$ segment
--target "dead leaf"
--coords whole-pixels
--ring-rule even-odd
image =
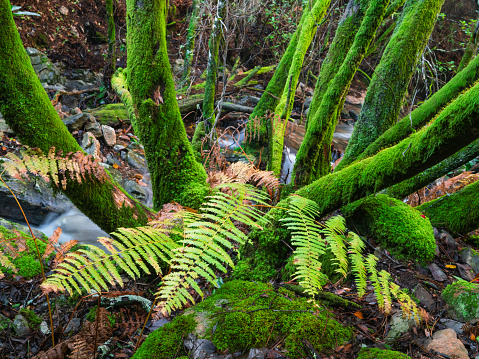
[[[456,267],[456,265],[453,265],[449,264],[444,266],[447,268],[450,269],[455,269]]]
[[[360,319],[364,319],[364,316],[362,312],[360,311],[358,311],[354,313],[355,316]]]
[[[114,169],[118,169],[119,166],[117,166],[119,165],[115,163],[112,165]]]

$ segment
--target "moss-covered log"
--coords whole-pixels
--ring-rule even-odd
[[[343,207],[342,211],[347,221],[348,227],[357,230],[363,235],[372,235],[383,247],[392,251],[396,256],[425,263],[433,259],[435,254],[435,241],[433,229],[429,220],[422,217],[420,212],[399,200],[380,194],[380,195],[368,197],[355,202],[347,206]]]
[[[0,0],[0,110],[9,126],[16,132],[22,143],[31,147],[37,147],[46,153],[53,147],[66,153],[82,150],[77,142],[69,132],[57,114],[35,73],[28,56],[25,51],[13,19],[9,0]],[[75,183],[69,183],[65,193],[77,207],[103,229],[109,233],[120,227],[132,227],[146,224],[150,211],[131,197],[117,184],[112,180],[102,184],[95,181],[88,181],[81,184]]]
[[[297,155],[292,177],[295,186],[305,185],[330,172],[330,146],[339,113],[351,82],[372,40],[377,29],[381,23],[389,1],[385,0],[377,0],[370,3],[352,46],[343,63],[328,86],[319,107],[310,119],[307,132]]]
[[[385,190],[385,193],[394,198],[402,199],[429,184],[439,178],[454,170],[478,156],[479,156],[479,139],[472,143],[438,164],[411,178],[395,185]]]
[[[468,185],[459,191],[454,193],[443,196],[439,198],[416,207],[417,210],[425,214],[430,220],[433,225],[437,227],[442,227],[458,234],[464,235],[474,230],[479,228],[479,181]]]
[[[346,162],[351,157],[356,158],[368,145],[374,141],[390,127],[395,123],[398,117],[409,82],[416,68],[417,63],[429,38],[444,0],[407,0],[402,16],[387,46],[379,64],[375,70],[358,120],[355,127],[344,156]]]
[[[315,0],[311,10],[306,15],[300,25],[300,31],[297,46],[293,55],[291,65],[288,72],[287,79],[284,86],[280,100],[274,110],[274,114],[271,122],[268,169],[272,171],[278,177],[281,172],[281,167],[283,150],[284,136],[292,109],[297,86],[305,55],[316,32],[317,25],[323,17],[329,5],[330,0]]]
[[[465,90],[471,87],[479,78],[479,57],[476,57],[464,70],[454,76],[448,83],[416,109],[402,119],[367,147],[357,158],[358,161],[374,155],[381,150],[391,146],[402,140],[428,123],[448,104],[452,101]],[[342,160],[335,169],[336,172],[354,162],[354,156]]]
[[[479,18],[478,20],[477,18],[475,27],[473,32],[466,46],[466,48],[460,63],[457,70],[459,72],[463,70],[470,62],[471,60],[477,52],[479,44]]]
[[[203,104],[202,110],[204,120],[208,122],[212,125],[215,123],[215,92],[218,68],[218,58],[220,39],[222,32],[222,23],[227,0],[218,0],[217,5],[217,13],[215,17],[209,41],[208,57],[207,66],[207,71]]]
[[[202,202],[207,191],[205,170],[196,160],[191,146],[187,138],[178,105],[167,52],[166,27],[167,0],[145,0],[141,2],[133,0],[127,0],[128,85],[133,101],[136,119],[132,124],[144,147],[152,182],[154,207],[160,208],[163,204],[174,201],[190,207],[198,207]]]
[[[189,80],[192,66],[195,44],[196,34],[196,30],[198,21],[200,6],[200,0],[193,0],[191,7],[191,12],[189,25],[187,35],[185,49],[185,54],[182,77],[178,86],[180,88],[184,86]]]

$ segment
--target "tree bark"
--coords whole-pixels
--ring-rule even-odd
[[[404,8],[401,20],[395,30],[375,71],[368,89],[364,104],[345,153],[344,160],[349,161],[350,157],[355,158],[383,133],[396,122],[407,91],[407,87],[434,26],[436,19],[444,0],[408,0]]]
[[[196,35],[196,31],[198,20],[200,5],[200,0],[193,0],[191,7],[192,8],[186,41],[185,50],[185,56],[182,76],[178,88],[181,88],[186,85],[190,78],[194,52]]]
[[[176,98],[175,89],[167,53],[166,28],[167,0],[147,0],[141,1],[127,0],[128,86],[133,102],[136,119],[132,124],[144,147],[152,182],[154,207],[159,208],[166,203],[176,201],[189,207],[198,208],[207,192],[205,169],[196,161],[191,145],[188,141]]]
[[[64,153],[83,151],[60,119],[36,75],[23,46],[11,13],[9,0],[0,0],[0,111],[4,116],[7,123],[19,137],[23,144],[33,147],[38,147],[46,154],[52,146]],[[86,215],[107,232],[111,232],[120,227],[133,227],[146,224],[151,213],[148,209],[130,196],[113,180],[102,183],[91,180],[82,183],[70,182],[64,192],[73,203]]]
[[[319,107],[310,119],[307,132],[297,155],[292,177],[296,186],[301,186],[310,183],[319,177],[330,172],[329,168],[330,146],[332,138],[337,121],[338,115],[351,82],[372,40],[377,29],[381,23],[389,1],[385,0],[378,0],[370,3],[360,27],[356,34],[353,44],[340,68],[335,71],[335,75],[327,85]]]

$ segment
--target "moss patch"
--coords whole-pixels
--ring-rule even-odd
[[[111,126],[117,124],[119,121],[119,119],[124,121],[129,119],[128,113],[126,108],[124,104],[116,103],[118,104],[109,104],[101,106],[97,108],[86,110],[83,112],[89,113],[96,118],[97,122],[103,125],[107,125]]]
[[[479,317],[479,284],[470,283],[465,281],[458,281],[447,286],[442,295],[443,298],[448,305],[450,309],[451,314],[459,320],[462,321],[468,321]]]
[[[42,319],[36,315],[33,311],[27,308],[23,308],[19,311],[27,321],[30,328],[30,329],[34,330],[38,329],[42,321]]]
[[[183,338],[195,330],[196,322],[193,315],[183,315],[175,318],[172,322],[167,324],[151,333],[131,359],[162,358],[174,358],[178,356],[183,358],[186,353],[182,344]]]
[[[233,352],[268,346],[284,337],[284,345],[289,358],[301,358],[307,355],[304,351],[301,339],[308,339],[317,351],[325,351],[343,343],[351,337],[352,331],[348,328],[342,327],[325,308],[317,307],[310,303],[307,298],[296,298],[294,293],[283,288],[276,291],[270,284],[239,281],[232,281],[226,283],[213,295],[194,307],[194,311],[207,313],[210,320],[208,324],[209,328],[205,332],[205,338],[211,340],[220,351],[228,350]],[[214,324],[216,329],[213,334]]]
[[[383,350],[375,348],[362,348],[360,352],[359,351],[358,359],[406,359],[411,358],[409,356],[403,353],[397,351],[387,350]]]
[[[399,257],[410,259],[417,260],[423,263],[431,261],[435,254],[435,242],[433,229],[429,220],[422,217],[420,212],[399,200],[391,198],[385,195],[380,195],[373,197],[369,197],[344,207],[343,210],[350,228],[357,228],[363,233],[374,236],[382,246],[391,250]]]

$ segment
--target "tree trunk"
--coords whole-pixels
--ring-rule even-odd
[[[464,54],[458,67],[457,72],[461,71],[469,64],[471,60],[477,52],[479,44],[479,17],[476,21],[476,25],[472,34],[466,46],[466,48]]]
[[[305,54],[316,32],[317,25],[323,17],[329,5],[330,0],[315,0],[313,7],[308,13],[300,25],[301,27],[297,44],[288,73],[286,82],[282,92],[281,98],[276,107],[271,122],[271,138],[269,146],[269,155],[268,168],[278,177],[281,172],[281,165],[283,150],[284,136],[288,121],[293,107],[294,97]]]
[[[200,0],[193,0],[191,7],[192,8],[186,41],[185,50],[185,56],[182,76],[178,88],[181,88],[186,85],[190,78],[191,71],[194,52],[196,35],[196,30],[197,26],[200,7]]]
[[[479,182],[475,182],[454,193],[446,195],[417,207],[415,208],[427,216],[435,227],[442,227],[459,234],[464,235],[474,230],[479,228]]]
[[[452,101],[465,90],[471,87],[479,78],[479,58],[475,58],[464,70],[457,74],[445,85],[437,92],[416,109],[402,119],[367,147],[357,158],[358,161],[374,155],[382,149],[389,147],[402,140],[431,121],[444,107]],[[340,163],[336,166],[335,171],[338,171],[353,162],[354,158],[350,157],[349,159],[343,158]]]
[[[53,147],[66,153],[71,152],[82,151],[77,142],[68,131],[56,112],[36,75],[28,57],[25,51],[13,19],[9,0],[0,0],[0,111],[4,116],[7,123],[19,137],[23,144],[33,147],[39,147],[45,154]],[[146,224],[151,212],[137,201],[129,196],[125,192],[118,184],[112,180],[107,182],[87,181],[80,184],[74,182],[68,183],[65,193],[72,202],[86,215],[107,232],[111,232],[120,227],[132,227]]]
[[[218,0],[217,7],[217,12],[212,29],[209,41],[206,82],[205,87],[203,107],[203,119],[211,125],[215,124],[215,92],[218,67],[218,60],[219,46],[221,38],[224,15],[227,0]]]
[[[349,157],[356,158],[368,145],[374,141],[390,127],[395,123],[398,117],[409,82],[416,68],[417,63],[422,53],[434,26],[437,15],[440,10],[444,0],[407,0],[400,22],[396,28],[375,71],[368,89],[364,104],[345,153],[344,160],[349,161]]]
[[[328,84],[319,107],[310,119],[307,132],[297,155],[292,177],[296,186],[307,185],[317,178],[329,172],[330,145],[337,120],[337,116],[354,75],[366,52],[378,27],[381,23],[388,3],[386,0],[378,0],[370,3],[360,27],[355,37],[354,42],[339,70],[335,71],[335,76]]]
[[[108,49],[107,60],[105,65],[104,74],[104,83],[107,88],[111,89],[111,76],[115,73],[116,69],[116,38],[114,17],[114,13],[113,0],[106,0],[106,7],[108,26],[107,33],[108,31]]]
[[[132,124],[144,147],[152,182],[154,207],[159,208],[164,204],[174,201],[193,208],[198,208],[207,192],[205,170],[196,160],[191,146],[188,141],[177,103],[174,85],[167,53],[166,30],[167,0],[145,0],[141,2],[133,0],[127,0],[128,84],[133,102],[136,119]]]

